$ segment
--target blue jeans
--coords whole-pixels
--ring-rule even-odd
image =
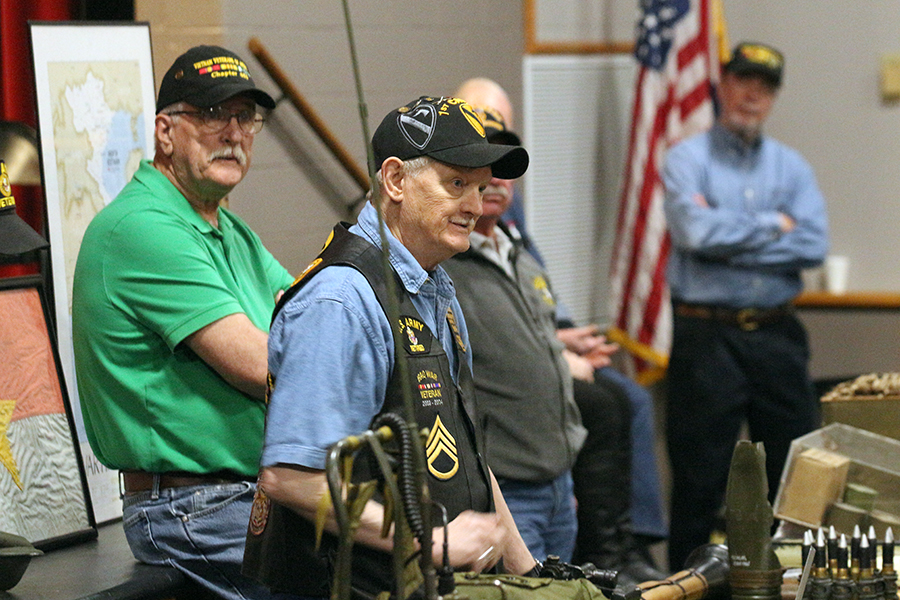
[[[668,529],[663,512],[661,489],[655,446],[655,422],[653,398],[648,391],[628,376],[610,367],[604,367],[596,372],[597,376],[602,377],[615,383],[622,388],[629,400],[632,415],[631,422],[632,455],[631,468],[631,528],[634,533],[661,540],[668,537]]]
[[[501,478],[497,478],[501,490],[518,529],[531,554],[538,560],[544,561],[548,555],[558,555],[563,562],[571,562],[577,533],[577,521],[572,477],[571,472],[567,471],[551,482],[535,483]]]
[[[125,494],[123,524],[127,540],[135,558],[143,563],[172,566],[200,585],[227,599],[270,599],[271,595],[265,587],[240,574],[246,536],[256,484],[241,482],[215,485],[172,488]]]

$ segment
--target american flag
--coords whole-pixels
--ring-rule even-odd
[[[639,381],[648,383],[662,376],[667,364],[671,335],[671,310],[665,279],[665,271],[670,245],[663,214],[663,190],[660,176],[666,150],[681,139],[710,127],[714,119],[711,85],[718,78],[719,42],[713,23],[723,25],[720,6],[714,6],[718,0],[642,0],[635,55],[639,62],[628,153],[621,196],[611,268],[611,314],[615,320],[608,335],[636,357],[635,367]]]

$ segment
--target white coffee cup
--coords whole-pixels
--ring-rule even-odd
[[[824,270],[825,286],[827,291],[834,294],[839,294],[847,292],[847,288],[849,265],[849,257],[842,255],[830,255],[825,259],[824,266]]]

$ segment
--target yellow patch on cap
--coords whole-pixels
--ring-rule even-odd
[[[245,79],[249,79],[249,71],[246,64],[242,61],[233,57],[227,56],[220,56],[193,63],[193,67],[199,75],[207,75],[213,78],[227,77],[236,76]]]
[[[780,54],[765,46],[753,45],[745,45],[741,47],[741,53],[750,61],[775,69],[780,69],[783,63],[783,59]]]
[[[4,161],[0,160],[0,209],[11,207],[15,207],[15,200],[12,194],[10,181]]]
[[[483,122],[477,112],[467,103],[464,103],[459,106],[460,110],[467,120],[478,133],[481,137],[485,137],[485,131]]]

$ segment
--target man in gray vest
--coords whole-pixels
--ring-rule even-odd
[[[518,527],[532,554],[540,558],[551,554],[619,572],[619,583],[637,583],[666,577],[639,556],[628,524],[631,453],[630,404],[621,389],[600,385],[594,378],[594,366],[585,358],[567,349],[557,334],[557,304],[546,271],[527,250],[527,246],[502,221],[513,198],[513,182],[495,176],[484,193],[483,212],[470,236],[470,249],[443,264],[456,285],[458,298],[468,318],[473,357],[477,405],[486,425],[487,457]],[[518,136],[507,129],[499,110],[479,107],[490,143],[519,144]]]

